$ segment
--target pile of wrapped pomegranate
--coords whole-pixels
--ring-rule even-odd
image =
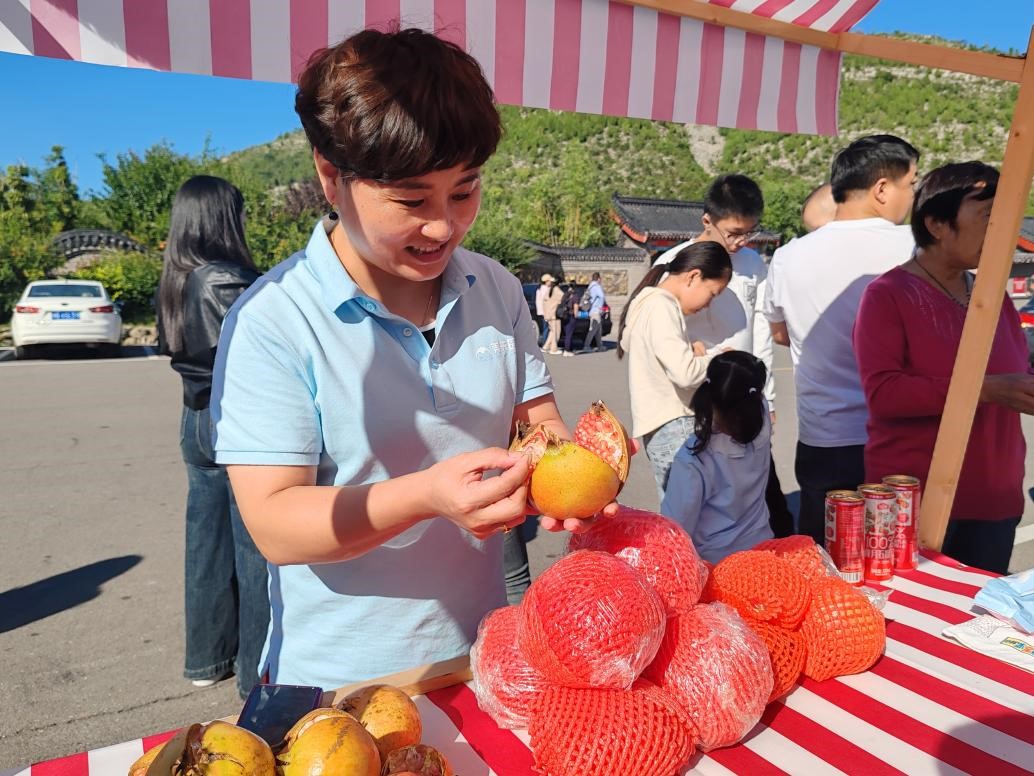
[[[471,654],[475,690],[480,706],[503,728],[527,728],[537,769],[549,776],[612,774],[655,776],[678,773],[697,752],[736,744],[758,723],[767,704],[791,691],[802,675],[819,681],[868,669],[884,651],[884,618],[866,596],[834,575],[811,540],[803,537],[773,540],[726,558],[711,569],[700,559],[684,530],[660,515],[623,508],[617,517],[600,519],[587,533],[573,536],[567,554],[532,583],[521,605],[495,610],[484,618]]]

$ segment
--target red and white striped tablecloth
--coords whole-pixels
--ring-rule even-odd
[[[885,656],[867,673],[821,682],[807,680],[782,701],[771,704],[755,730],[739,745],[695,757],[686,773],[713,775],[738,774],[905,774],[917,776],[1034,774],[1034,674],[964,648],[940,635],[945,626],[971,619],[972,597],[989,576],[962,566],[940,554],[925,553],[918,570],[894,578],[887,586],[892,592],[886,608],[888,642]],[[417,699],[425,725],[424,740],[445,752],[461,776],[528,776],[535,771],[525,732],[500,730],[479,708],[470,686],[461,683]],[[171,736],[166,733],[5,772],[1,776],[125,776],[129,765],[147,748]]]

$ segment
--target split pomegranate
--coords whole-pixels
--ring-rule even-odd
[[[542,514],[559,519],[590,517],[612,501],[620,491],[628,472],[630,454],[627,433],[602,402],[594,402],[575,427],[575,441],[563,440],[542,424],[529,428],[520,423],[510,450],[527,454],[531,462],[530,487],[530,500]]]

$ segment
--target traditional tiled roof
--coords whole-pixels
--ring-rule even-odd
[[[665,199],[654,199],[624,196],[614,192],[612,199],[612,217],[635,242],[645,243],[661,241],[680,241],[697,237],[702,231],[701,219],[704,212],[703,202]],[[782,240],[778,233],[763,230],[753,242],[778,244]]]
[[[1034,216],[1026,216],[1021,223],[1020,232],[1018,242],[1018,247],[1027,252],[1034,252]]]
[[[582,248],[571,246],[549,246],[533,241],[527,240],[523,242],[541,255],[553,256],[560,260],[608,263],[627,263],[631,261],[647,261],[651,255],[646,249],[605,246],[594,246]]]
[[[1014,254],[1013,261],[1014,264],[1034,264],[1034,252],[1030,252],[1021,250],[1017,250]]]

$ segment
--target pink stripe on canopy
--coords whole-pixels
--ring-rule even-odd
[[[820,51],[751,33],[734,37],[721,27],[608,0],[429,0],[435,32],[487,59],[481,63],[501,103],[548,105],[554,109],[598,111],[610,115],[649,115],[655,119],[783,131],[835,134],[841,57],[837,52]],[[312,52],[337,34],[341,0],[287,0],[282,14],[261,13],[254,0],[193,0],[193,6],[209,9],[210,42],[170,34],[169,0],[106,0],[124,18],[125,40],[104,41],[109,46],[83,45],[85,22],[80,19],[78,0],[29,0],[31,41],[23,3],[0,3],[0,43],[15,52],[90,62],[98,50],[123,49],[129,66],[167,70],[172,69],[243,78],[296,78]],[[850,28],[876,5],[876,0],[712,0],[712,4],[836,33]],[[402,15],[402,0],[348,0],[358,4],[357,23],[384,31]],[[276,40],[284,41],[278,50],[290,53],[290,67],[266,67],[252,40],[275,47]],[[552,31],[540,29],[544,20],[552,20]]]

